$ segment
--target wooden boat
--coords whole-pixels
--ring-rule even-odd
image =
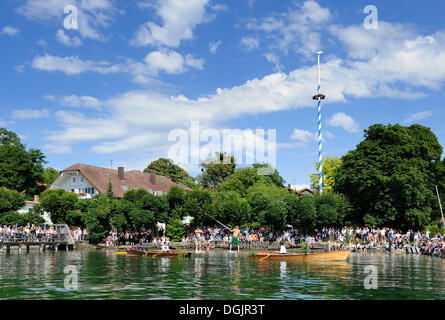
[[[127,249],[126,250],[127,255],[134,255],[141,256],[146,255],[147,251],[147,249],[145,248],[139,248],[133,247],[135,248]]]
[[[263,261],[264,260],[290,261],[302,262],[309,261],[345,261],[349,256],[352,250],[344,250],[342,251],[338,251],[322,252],[303,254],[305,253],[291,254],[284,254],[264,252],[260,252],[249,255],[249,258]]]
[[[175,257],[182,256],[189,257],[191,256],[191,252],[187,252],[181,253],[178,251],[164,251],[166,252],[158,251],[150,251],[146,248],[132,248],[130,249],[126,249],[127,256],[128,255],[146,256],[157,257]]]
[[[148,251],[147,254],[148,256],[155,257],[177,257],[181,254],[177,251],[168,251],[164,252],[160,251]],[[189,252],[183,254],[186,256],[190,256],[192,254]]]

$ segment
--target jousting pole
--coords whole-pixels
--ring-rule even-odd
[[[318,139],[319,161],[319,193],[322,194],[323,184],[323,172],[322,174],[323,169],[322,148],[322,136],[321,113],[321,100],[325,99],[326,96],[320,93],[321,86],[320,84],[321,80],[320,71],[320,55],[324,52],[322,51],[317,51],[316,54],[317,54],[318,62],[318,82],[317,93],[314,97],[313,95],[313,100],[317,100],[318,102]]]

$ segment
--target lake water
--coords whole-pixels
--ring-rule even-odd
[[[112,250],[99,250],[95,251],[73,251],[16,253],[0,253],[0,299],[7,299],[207,299],[441,299],[445,299],[445,259],[427,256],[383,253],[378,254],[352,253],[347,262],[299,263],[249,260],[246,253],[230,254],[225,251],[215,251],[195,257],[187,258],[161,258],[120,256],[114,255]],[[65,278],[74,274],[67,271],[78,270],[78,290],[65,289],[64,283],[73,284]],[[373,282],[366,278],[374,270],[377,275]],[[366,289],[364,282],[377,285],[377,289]]]

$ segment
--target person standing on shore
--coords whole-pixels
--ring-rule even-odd
[[[195,252],[199,252],[203,251],[202,250],[202,238],[203,232],[198,226],[195,230]],[[199,251],[198,251],[198,247],[199,247]]]
[[[239,244],[239,240],[240,230],[238,226],[234,226],[236,227],[232,230],[233,229],[229,229],[230,232],[232,232],[232,239],[230,245],[229,251],[231,252],[232,250],[232,245],[237,246],[237,250],[238,252],[240,251]]]

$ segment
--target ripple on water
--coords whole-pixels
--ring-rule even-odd
[[[442,259],[413,255],[375,254],[351,254],[348,262],[326,263],[301,263],[249,260],[245,254],[229,255],[222,251],[213,251],[200,257],[187,259],[167,258],[156,259],[144,257],[117,257],[102,251],[77,251],[39,254],[34,252],[24,255],[4,255],[0,267],[0,297],[7,299],[200,299],[445,299],[445,263]],[[64,266],[75,264],[79,271],[79,290],[69,290],[64,288]],[[377,267],[378,289],[368,290],[364,289],[365,266]]]

